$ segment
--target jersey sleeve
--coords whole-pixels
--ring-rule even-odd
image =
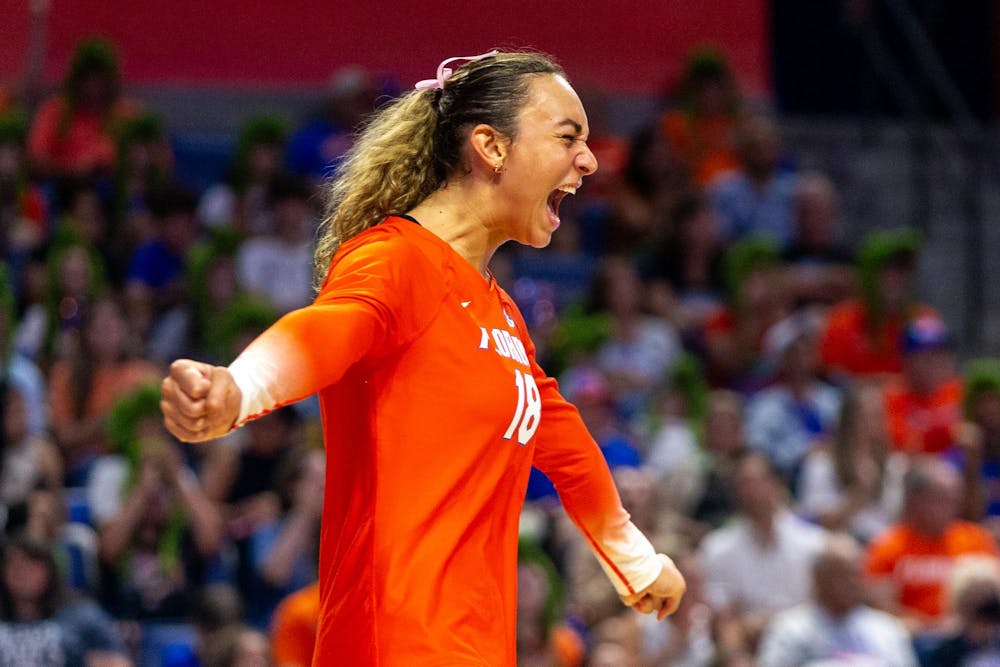
[[[662,570],[662,565],[651,543],[631,521],[623,506],[606,462],[597,444],[590,435],[576,408],[560,395],[556,381],[545,374],[536,361],[534,347],[527,335],[522,321],[520,325],[542,404],[542,418],[535,436],[534,465],[545,473],[553,483],[569,516],[581,532],[620,596],[635,594],[653,583]]]
[[[241,410],[235,426],[280,407],[304,398],[338,381],[351,366],[367,356],[386,354],[410,341],[427,325],[443,298],[440,282],[433,279],[428,260],[398,236],[372,230],[367,239],[342,248],[332,265],[322,289],[313,304],[285,315],[250,344],[228,368],[242,392]]]

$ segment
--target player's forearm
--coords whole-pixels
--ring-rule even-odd
[[[570,510],[570,515],[580,529],[602,568],[620,596],[632,595],[647,588],[658,576],[662,568],[655,550],[647,538],[632,522],[627,519],[628,515],[623,512],[625,518],[624,522],[614,521],[590,522],[578,519]]]
[[[384,324],[376,312],[357,302],[346,301],[309,307],[287,314],[248,346],[228,368],[242,394],[240,412],[234,426],[239,426],[249,420],[306,397],[337,381],[350,366],[368,353],[382,338]]]

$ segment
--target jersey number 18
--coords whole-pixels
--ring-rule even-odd
[[[524,447],[535,433],[540,423],[541,411],[541,405],[540,394],[532,374],[515,369],[515,381],[518,391],[517,405],[512,419],[503,437],[508,440],[512,438],[516,431],[518,443]]]

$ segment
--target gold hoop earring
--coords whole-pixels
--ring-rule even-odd
[[[493,166],[493,171],[494,175],[500,175],[503,170],[503,165],[502,163],[498,163]]]

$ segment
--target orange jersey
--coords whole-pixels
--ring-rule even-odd
[[[662,569],[650,544],[629,522],[598,446],[588,434],[575,408],[560,396],[555,382],[540,370],[525,325],[512,299],[492,280],[488,281],[438,236],[403,218],[392,218],[344,243],[334,258],[322,291],[311,306],[288,314],[249,346],[229,368],[244,394],[240,420],[319,391],[327,454],[327,474],[320,558],[320,617],[314,663],[353,665],[515,665],[515,624],[518,523],[531,465],[536,465],[552,479],[568,512],[587,539],[620,594],[641,590],[653,581]]]
[[[959,378],[953,378],[943,383],[928,395],[915,394],[902,383],[893,383],[884,388],[884,402],[894,450],[911,454],[937,454],[950,448],[954,443],[954,429],[962,420],[963,387]]]
[[[955,558],[964,555],[973,554],[1000,555],[993,539],[986,530],[974,523],[958,521],[951,524],[939,538],[931,537],[917,532],[905,524],[898,524],[877,537],[868,550],[866,571],[872,578],[889,578],[898,586],[900,606],[930,619],[938,618],[945,612],[944,593]]]

